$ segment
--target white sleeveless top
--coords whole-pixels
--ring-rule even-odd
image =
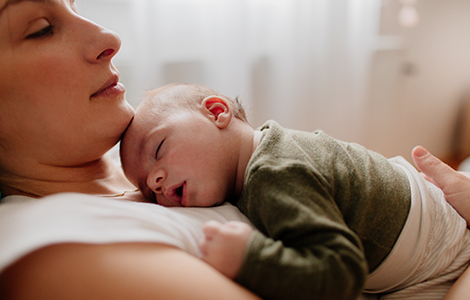
[[[175,246],[191,254],[200,257],[198,242],[203,235],[202,228],[203,223],[209,220],[217,220],[223,223],[230,220],[249,222],[245,216],[241,214],[237,208],[230,204],[225,204],[219,207],[209,208],[166,208],[155,204],[127,201],[114,198],[107,198],[75,193],[62,193],[38,199],[22,196],[10,196],[3,199],[0,205],[0,272],[23,256],[48,245],[71,242],[78,243],[89,243],[93,244],[127,242],[150,242],[161,243]]]

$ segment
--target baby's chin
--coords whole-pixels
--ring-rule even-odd
[[[205,197],[203,196],[199,197],[198,201],[195,202],[197,203],[196,206],[199,207],[211,207],[218,206],[225,202],[224,200],[218,197],[214,197],[214,195],[209,195]]]
[[[187,202],[193,203],[199,207],[212,207],[221,205],[227,201],[232,194],[233,193],[228,193],[226,188],[221,187],[220,181],[212,185],[205,181],[205,186],[199,185],[198,186],[199,189],[194,193],[188,195],[191,200]]]
[[[206,206],[205,204],[206,207],[213,207],[222,205],[227,200],[226,197],[220,196],[222,197],[215,198],[208,202]]]

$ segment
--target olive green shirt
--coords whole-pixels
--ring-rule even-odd
[[[405,223],[411,203],[411,193],[408,178],[402,170],[382,156],[359,145],[335,140],[321,131],[311,133],[285,129],[273,121],[269,121],[261,128],[262,138],[247,167],[244,186],[241,196],[235,203],[244,214],[251,220],[258,230],[251,235],[241,270],[237,276],[236,280],[266,299],[356,299],[362,290],[367,274],[378,266],[391,251]]]

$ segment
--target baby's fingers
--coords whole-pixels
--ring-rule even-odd
[[[213,220],[212,220],[210,221],[209,221],[204,224],[202,229],[205,236],[207,240],[210,240],[214,238],[220,231],[223,225],[223,224],[217,221]]]

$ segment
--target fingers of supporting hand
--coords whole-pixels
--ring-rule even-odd
[[[433,182],[438,186],[442,188],[455,180],[456,176],[460,176],[457,172],[450,167],[434,156],[421,146],[418,146],[413,149],[412,154],[413,159],[417,168],[425,175],[427,179]]]
[[[445,198],[458,212],[461,216],[465,218],[468,224],[470,224],[470,204],[467,199],[470,199],[470,178],[461,173],[457,172],[437,158],[435,157],[421,146],[418,146],[413,149],[412,154],[413,159],[418,169],[427,176],[425,178],[434,183],[444,191]]]

